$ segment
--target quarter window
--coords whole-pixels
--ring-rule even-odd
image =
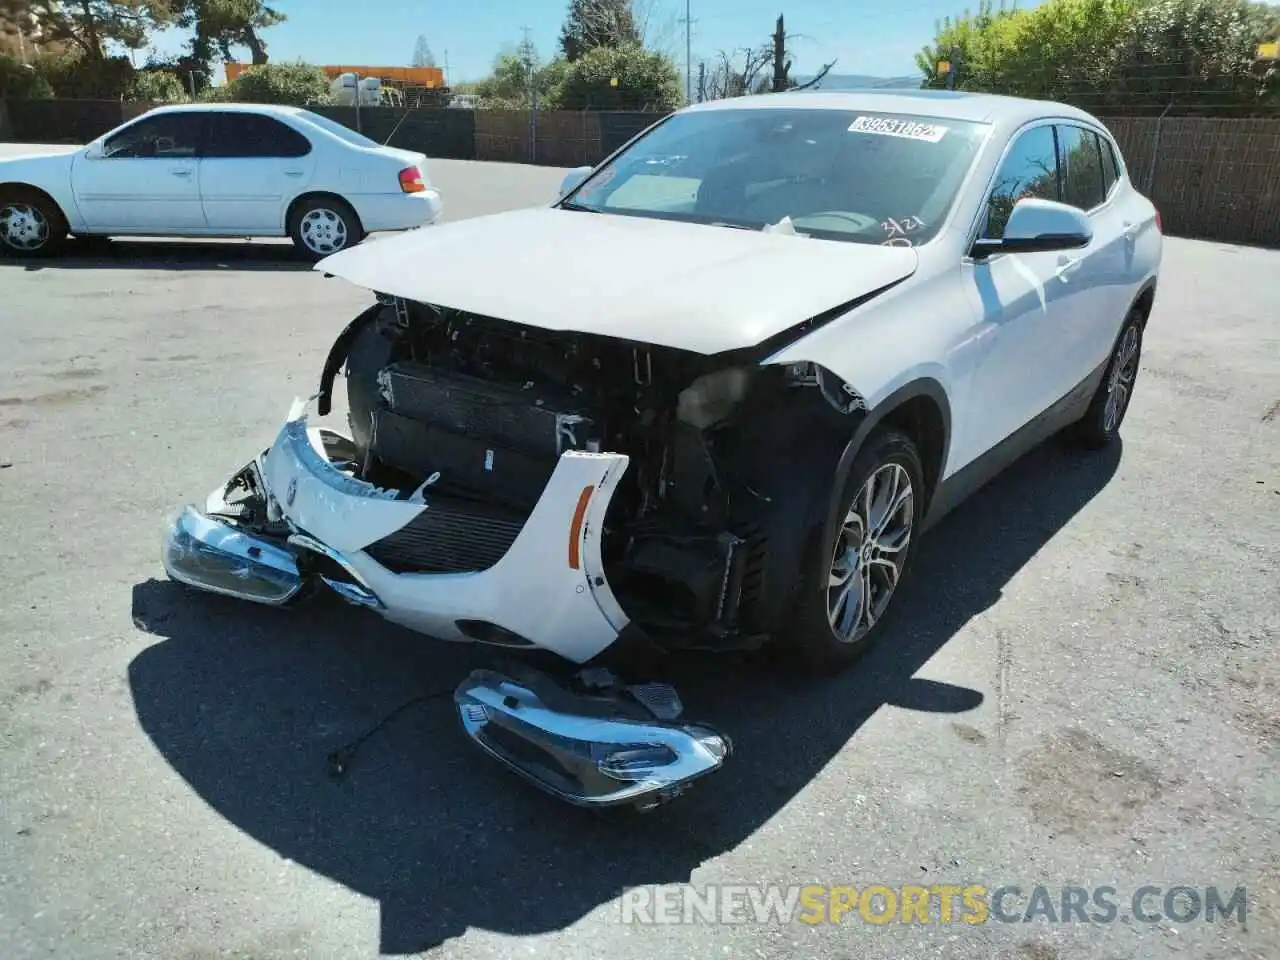
[[[1103,171],[1108,196],[1113,188],[1120,178],[1119,164],[1115,149],[1106,137],[1098,137],[1102,157]]]
[[[284,158],[305,156],[311,149],[311,144],[303,135],[285,124],[269,116],[245,112],[210,112],[206,120],[203,156],[211,158]]]
[[[1039,126],[1026,131],[1019,136],[1002,162],[987,206],[986,221],[981,234],[986,239],[1001,239],[1011,213],[1017,202],[1028,197],[1052,200],[1058,200],[1058,167],[1054,131],[1052,126]]]
[[[1062,178],[1062,201],[1085,211],[1090,211],[1104,202],[1107,190],[1103,175],[1103,166],[1096,133],[1078,126],[1065,125],[1058,127],[1059,156]]]
[[[199,131],[199,117],[195,113],[183,113],[166,114],[145,118],[106,139],[103,145],[103,157],[108,158],[127,159],[150,158],[168,159],[192,157],[196,156]]]

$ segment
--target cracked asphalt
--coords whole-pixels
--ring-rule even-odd
[[[1051,444],[1030,455],[931,533],[890,634],[864,663],[835,679],[804,683],[759,660],[690,661],[681,687],[688,710],[731,731],[739,748],[728,767],[670,808],[645,818],[595,819],[533,792],[464,743],[447,698],[426,699],[367,742],[341,781],[327,775],[325,756],[411,697],[449,690],[479,655],[409,634],[332,601],[285,614],[200,595],[164,581],[157,549],[166,510],[202,496],[271,439],[293,396],[310,394],[332,338],[368,295],[304,269],[281,243],[114,242],[34,266],[0,262],[0,958],[148,958],[575,957],[946,958],[1034,960],[1280,957],[1280,307],[1280,252],[1171,239],[1122,446],[1090,455]],[[1020,887],[1003,911],[1021,916],[1037,886],[1115,887],[1120,908],[1113,923],[1078,922],[870,923],[855,910],[839,924],[623,924],[624,887],[677,883]],[[434,162],[451,218],[548,200],[561,172],[490,164]],[[1130,912],[1130,894],[1142,886],[1247,889],[1247,920],[1145,923]]]

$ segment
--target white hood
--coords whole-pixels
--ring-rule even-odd
[[[825,311],[912,275],[919,259],[912,249],[831,241],[618,215],[536,208],[449,223],[358,246],[321,261],[315,268],[371,290],[550,330],[603,335],[709,354],[751,346]]]

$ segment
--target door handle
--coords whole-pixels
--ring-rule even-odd
[[[190,169],[182,168],[172,168],[170,172],[174,177],[188,178],[192,175],[192,171]]]
[[[1076,257],[1072,258],[1064,258],[1060,259],[1056,272],[1057,277],[1065,282],[1069,274],[1078,269],[1082,262],[1082,258]]]
[[[303,176],[303,171],[299,170],[290,169],[284,171],[285,175],[292,178],[298,178]]]

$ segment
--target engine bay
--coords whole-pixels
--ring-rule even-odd
[[[665,646],[755,646],[782,624],[805,541],[829,493],[822,484],[840,451],[830,437],[848,435],[848,418],[861,410],[860,399],[816,365],[761,366],[757,358],[739,355],[708,356],[599,336],[553,332],[425,304],[381,296],[378,304],[353,321],[334,346],[321,381],[321,414],[326,413],[337,370],[345,371],[350,425],[359,478],[407,497],[429,497],[432,507],[411,524],[369,547],[371,557],[395,572],[460,572],[486,569],[498,561],[517,536],[565,451],[625,453],[631,463],[610,505],[603,534],[605,564],[611,588],[632,621]]]

